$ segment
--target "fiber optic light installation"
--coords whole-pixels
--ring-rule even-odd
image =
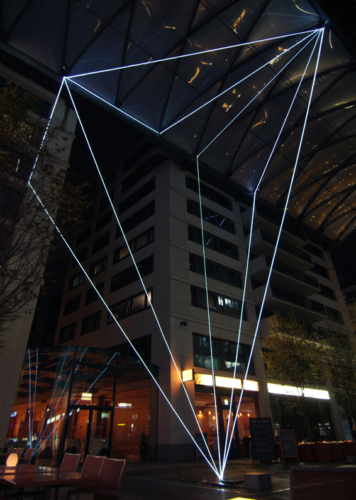
[[[253,201],[250,236],[247,254],[247,264],[245,275],[241,312],[238,332],[235,365],[233,379],[235,379],[242,325],[243,312],[245,304],[247,279],[257,192],[263,177],[269,165],[302,83],[317,45],[319,46],[314,75],[295,163],[290,182],[288,194],[268,277],[262,304],[258,318],[244,380],[247,380],[250,365],[269,283],[286,213],[303,140],[316,78],[324,33],[324,28],[298,33],[217,48],[207,51],[173,57],[165,59],[153,60],[143,63],[89,73],[81,74],[63,78],[61,85],[52,109],[50,118],[42,140],[41,148],[45,140],[60,95],[64,87],[67,89],[101,181],[137,272],[144,291],[148,298],[148,293],[138,268],[109,194],[77,109],[71,90],[71,86],[79,88],[123,114],[158,135],[162,135],[197,112],[205,106],[216,100],[259,71],[269,65],[282,58],[297,46],[302,45],[299,50],[256,94],[236,115],[209,143],[196,157],[199,197],[202,239],[204,243],[204,227],[202,215],[202,203],[200,189],[200,179],[199,158],[236,120],[243,112],[277,77],[310,43],[315,42],[291,104],[287,112],[271,153],[261,175],[253,194]],[[250,74],[236,82],[201,106],[178,120],[163,130],[156,130],[86,88],[83,79],[87,76],[126,70],[134,67],[151,65],[176,59],[181,59],[191,57],[209,52],[213,52],[301,35],[302,39],[255,70]],[[223,479],[225,469],[244,389],[243,383],[236,415],[229,436],[230,420],[234,389],[231,393],[228,430],[225,437],[224,450],[220,450],[220,440],[218,436],[218,466],[216,465],[208,447],[194,409],[182,380],[181,375],[152,304],[148,299],[154,317],[173,363],[206,447],[203,451],[162,389],[139,354],[92,281],[41,200],[31,182],[32,176],[38,162],[36,158],[28,184],[70,252],[78,264],[91,285],[97,293],[108,312],[154,381],[165,400],[180,422],[211,468],[219,479]],[[216,393],[212,345],[210,340],[210,350],[215,410],[217,415]],[[208,286],[206,268],[205,248],[202,244],[206,296],[208,305]],[[211,341],[211,324],[209,306],[207,309],[209,336]],[[217,432],[219,435],[218,420],[217,420]],[[104,373],[105,367],[99,377]],[[81,82],[77,81],[80,77]]]

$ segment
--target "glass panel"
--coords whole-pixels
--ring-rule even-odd
[[[29,356],[26,351],[17,393],[12,412],[6,441],[8,445],[15,442],[15,447],[23,447],[27,446],[35,448],[41,458],[56,459],[59,447],[59,440],[62,431],[65,413],[68,401],[68,393],[70,377],[73,364],[74,348],[70,348],[43,350],[39,354],[36,350],[30,351]],[[32,392],[31,403],[29,406],[29,390]]]
[[[81,56],[78,62],[73,67],[70,72],[71,75],[86,73],[92,71],[96,71],[122,66],[122,59],[125,37],[115,29],[110,26],[108,26],[93,42]],[[101,87],[105,87],[107,79],[108,77],[110,80],[110,73],[105,73],[101,75],[99,90]],[[105,95],[102,88],[101,92]]]
[[[66,0],[50,0],[44,3],[40,0],[35,0],[26,11],[26,15],[21,16],[19,20],[9,34],[7,38],[6,42],[38,61],[44,64],[59,73],[62,71],[63,62],[62,60],[65,28],[66,16],[66,8],[67,4]]]
[[[192,1],[185,1],[182,6],[182,2],[136,2],[135,7],[134,14],[130,31],[130,39],[136,44],[142,47],[155,58],[162,58],[178,43],[189,26],[196,8],[196,2]]]
[[[66,61],[66,66],[70,67],[83,50],[91,41],[95,36],[97,30],[101,28],[102,21],[93,13],[83,5],[78,2],[71,1],[70,6],[67,40]]]
[[[122,102],[121,109],[137,119],[141,122],[145,123],[156,130],[158,130],[160,126],[161,115],[164,103],[174,75],[171,71],[161,64],[156,64],[139,84],[135,88],[133,92],[129,93]],[[159,86],[156,84],[159,80]]]
[[[349,102],[355,100],[356,96],[355,91],[356,81],[356,77],[355,73],[348,72],[344,78],[343,78],[330,88],[331,89],[321,97],[316,104],[318,111],[323,112],[332,109],[333,107],[343,105],[348,106]]]
[[[124,458],[139,459],[142,452],[147,454],[147,449],[150,445],[154,446],[154,442],[150,443],[150,391],[149,387],[143,388],[134,388],[129,391],[125,390],[124,384],[118,385],[115,402],[113,433],[112,454],[113,458]],[[146,450],[143,449],[142,443],[146,443]]]
[[[293,216],[298,217],[301,213],[305,206],[310,200],[315,192],[319,187],[319,185],[313,182],[310,186],[306,187],[299,193],[291,197],[289,204],[289,211]]]
[[[91,410],[91,425],[89,435],[88,449],[86,450],[86,454],[104,456],[108,456],[109,446],[109,440],[110,424],[111,420],[112,412],[107,410]]]
[[[352,212],[339,219],[326,228],[323,234],[333,240],[337,239],[347,226],[350,222],[355,216],[356,215],[354,211],[352,211]]]
[[[5,31],[10,27],[12,23],[20,13],[25,6],[30,0],[13,0],[10,2],[3,2],[2,6],[3,12],[3,27]]]
[[[79,364],[74,376],[71,398],[71,404],[77,405],[88,406],[94,405],[99,406],[111,406],[113,399],[113,390],[115,371],[113,367],[89,365],[85,365]]]
[[[65,437],[64,450],[65,453],[80,453],[81,457],[80,462],[84,462],[87,434],[87,426],[89,421],[90,411],[91,410],[87,409],[78,408],[70,410],[67,420],[67,424]]]

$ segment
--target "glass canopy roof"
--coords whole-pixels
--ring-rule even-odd
[[[288,207],[288,213],[330,239],[339,242],[346,238],[356,226],[356,83],[355,60],[315,4],[302,0],[184,0],[175,1],[156,0],[3,0],[2,41],[62,76],[66,76],[155,132],[193,158],[200,154],[200,160],[252,193],[259,183],[259,196],[280,209],[285,208],[292,171],[297,167]],[[304,122],[310,101],[310,109],[304,134]]]

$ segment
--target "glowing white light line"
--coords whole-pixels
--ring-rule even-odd
[[[30,182],[34,171],[37,165],[38,159],[44,143],[54,114],[55,109],[57,105],[62,88],[63,87],[64,79],[62,78],[61,84],[55,100],[52,106],[52,109],[44,133],[42,137],[41,143],[39,147],[39,150],[37,154],[29,177],[28,182]]]
[[[60,395],[54,408],[49,416],[49,419],[47,419],[46,427],[42,435],[44,434],[46,430],[48,425],[48,421],[54,416],[55,412],[60,401],[69,382],[71,375],[71,371],[68,376],[67,380],[64,386]],[[85,353],[87,349],[87,347],[86,347],[83,352],[77,365],[76,369],[74,371],[74,375],[78,369],[79,365],[79,364]],[[44,442],[46,442],[53,432],[53,430],[47,437]],[[44,445],[42,444],[43,445],[39,445],[39,447],[37,451]],[[56,386],[59,379],[57,376]],[[38,439],[38,444],[40,441],[40,439]],[[30,186],[32,190],[34,189]],[[36,193],[35,194],[37,197]]]
[[[309,98],[302,130],[301,138],[299,144],[296,158],[287,195],[285,207],[282,216],[281,224],[279,230],[273,255],[271,262],[268,276],[257,322],[253,341],[249,358],[246,368],[244,383],[247,377],[248,372],[251,362],[253,352],[257,337],[257,334],[261,319],[264,305],[268,291],[269,282],[271,277],[281,235],[288,205],[292,189],[298,163],[306,126],[309,114],[313,92],[315,85],[316,76],[319,64],[322,44],[324,33],[324,27],[318,35],[319,47],[316,65],[313,77],[312,88]],[[244,391],[244,384],[243,385],[240,395],[238,407],[234,423],[234,427],[235,427]],[[302,77],[303,80],[315,49],[315,45],[306,67]],[[230,437],[229,447],[231,446],[232,438],[232,434]],[[224,469],[225,469],[227,460],[225,456]]]
[[[290,34],[253,41],[246,42],[207,50],[205,50],[189,54],[185,54],[161,59],[147,61],[147,62],[131,64],[132,65],[123,66],[90,72],[74,75],[66,78],[78,78],[92,75],[96,75],[126,69],[143,66],[166,62],[169,61],[205,54],[212,52],[216,52],[224,50],[246,46],[265,42],[294,36],[303,35],[307,33],[313,33],[319,29],[314,29]]]
[[[232,85],[228,88],[211,99],[196,109],[175,122],[160,132],[162,134],[192,115],[219,98],[244,81],[264,68],[272,63],[276,60],[281,58],[283,55],[288,53],[292,49],[307,39],[311,37],[315,36],[315,33],[311,33],[301,40],[292,46],[276,56],[269,61],[258,68],[251,73]]]
[[[46,426],[44,430],[43,431],[43,427],[46,421],[46,419],[44,419],[42,425],[41,430],[39,431],[37,443],[35,448],[37,448],[41,439],[47,428],[48,424],[46,424]],[[56,382],[53,389],[52,394],[49,405],[52,403],[56,389],[58,384],[59,378],[59,376],[57,376]],[[67,351],[66,355],[63,361],[61,369],[59,373],[60,376],[67,356],[70,349],[70,346]]]
[[[273,156],[279,140],[289,116],[299,91],[303,81],[305,72],[301,78],[280,130],[265,166],[261,174],[260,179],[255,189],[253,197],[252,215],[251,219],[249,241],[247,257],[247,261],[245,275],[242,304],[241,311],[244,311],[249,266],[250,254],[255,213],[256,199],[260,184]],[[241,339],[242,321],[242,313],[241,315],[239,325],[238,339],[235,359],[235,363],[233,379],[235,380],[240,340]],[[234,388],[232,388],[227,430],[229,429],[231,414],[232,404],[234,393]],[[306,65],[306,69],[308,68],[312,55],[318,42],[318,37],[315,42],[313,50]],[[224,454],[224,461],[226,456],[228,437],[226,435]],[[303,47],[306,48],[309,42]]]
[[[38,348],[36,348],[36,361],[35,380],[34,394],[33,401],[33,406],[32,419],[31,434],[31,438],[29,435],[30,441],[30,447],[32,447],[32,440],[33,432],[34,420],[35,406],[36,394],[37,384],[38,366]]]
[[[74,85],[84,90],[85,92],[90,94],[107,105],[124,115],[134,121],[138,123],[142,126],[159,135],[159,131],[156,130],[143,122],[132,116],[128,113],[121,109],[115,106],[108,101],[102,98],[96,94],[85,87],[74,81],[70,78],[69,77],[65,77],[65,82],[69,81],[70,82]]]
[[[61,394],[58,399],[57,403],[55,407],[50,415],[47,416],[49,417],[47,420],[46,431],[48,424],[49,420],[52,419],[59,403],[68,384],[72,375],[72,371],[71,369]],[[58,420],[58,425],[54,427],[50,434],[47,437],[38,447],[36,451],[33,453],[35,454],[41,449],[48,440],[50,437],[54,432],[63,419],[65,415],[63,416]],[[80,363],[87,349],[87,347],[86,346],[82,354],[74,371],[73,376],[73,378],[78,369]],[[58,375],[57,378],[56,384],[59,379]],[[40,442],[40,439],[38,439],[38,442]],[[75,357],[75,352],[74,355]]]
[[[202,151],[197,155],[201,156],[212,143],[220,137],[225,131],[243,112],[268,86],[284,69],[286,67],[297,57],[314,38],[318,36],[318,32],[311,37],[311,38],[304,47],[303,47],[287,62],[283,68],[279,70],[265,86],[254,96],[226,126],[210,141],[208,145],[204,147]],[[290,50],[296,46],[304,40],[298,42],[289,49]]]
[[[38,201],[52,223],[57,232],[77,263],[102,302],[104,306],[122,333],[150,376],[165,400],[184,428],[208,464],[218,477],[220,477],[214,462],[211,463],[204,454],[200,447],[187,427],[160,386],[145,362],[117,320],[114,314],[102,297],[82,265],[61,232],[43,203],[33,186],[29,182],[29,185]]]
[[[145,285],[134,258],[132,251],[122,227],[113,203],[110,196],[101,173],[100,169],[84,128],[82,121],[80,117],[70,90],[66,81],[66,86],[80,125],[88,146],[90,152],[108,199],[116,220],[124,239],[126,245],[132,260],[145,294],[149,303],[160,332],[167,348],[180,381],[195,419],[200,432],[204,441],[206,441],[194,409],[183,381],[179,370],[164,334],[163,330],[157,316],[154,308],[150,299]],[[207,443],[206,443],[206,447],[213,462],[213,459]]]
[[[203,220],[202,211],[202,204],[200,184],[200,180],[199,157],[196,158],[197,168],[198,190],[199,199],[200,217],[201,230],[203,258],[204,274],[205,282],[206,302],[207,306],[208,326],[210,346],[210,351],[212,372],[213,386],[214,401],[216,420],[216,427],[218,439],[217,440],[218,451],[219,465],[219,471],[221,475],[221,457],[220,450],[219,427],[219,421],[217,409],[216,391],[214,370],[213,349],[212,345],[211,324],[210,316],[209,297],[207,277],[206,266],[205,248],[204,235]]]
[[[28,349],[28,357],[29,375],[29,407],[28,411],[29,415],[29,422],[28,424],[29,430],[30,448],[32,444],[31,431],[31,366],[30,353],[30,349]]]

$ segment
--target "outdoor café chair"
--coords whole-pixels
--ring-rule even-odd
[[[61,463],[60,468],[61,471],[72,472],[76,472],[79,466],[80,454],[70,454],[66,453],[63,458]]]
[[[84,463],[82,469],[82,474],[86,474],[95,477],[99,477],[104,462],[106,457],[98,456],[87,455]],[[96,487],[88,482],[88,483],[84,485],[79,488],[73,489],[68,491],[67,495],[67,499],[74,495],[78,496],[83,493],[88,493],[88,491],[93,489]]]
[[[21,458],[20,463],[29,464],[30,464],[31,459],[34,451],[34,448],[28,448],[25,453],[23,457]]]
[[[99,474],[99,486],[89,491],[88,490],[73,491],[72,495],[89,494],[94,494],[94,500],[109,500],[119,498],[121,494],[121,490],[124,474],[124,469],[126,464],[126,460],[105,458]]]

